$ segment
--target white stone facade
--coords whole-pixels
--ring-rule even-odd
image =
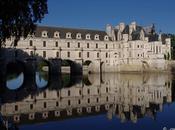
[[[171,59],[171,42],[170,38],[159,35],[157,35],[155,31],[154,26],[148,27],[142,27],[137,25],[136,22],[133,22],[129,25],[125,25],[124,23],[120,23],[118,26],[114,27],[108,24],[105,31],[90,30],[82,29],[75,29],[47,27],[43,27],[41,26],[37,27],[35,34],[25,39],[21,38],[21,39],[16,47],[23,50],[31,55],[35,53],[46,58],[58,58],[67,59],[81,63],[87,61],[91,61],[91,64],[89,66],[89,70],[93,72],[99,72],[100,64],[102,67],[102,71],[105,72],[138,71],[140,72],[145,71],[163,71],[167,70],[166,59]],[[10,47],[11,41],[9,40],[6,47]]]

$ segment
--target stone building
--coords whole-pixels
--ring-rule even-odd
[[[162,71],[167,70],[167,64],[165,59],[171,59],[171,42],[170,38],[161,35],[156,33],[154,25],[153,26],[143,27],[136,24],[136,22],[133,22],[129,25],[125,25],[125,23],[121,23],[114,27],[108,24],[105,31],[94,30],[84,29],[77,29],[57,27],[38,26],[35,32],[32,36],[29,36],[25,39],[21,38],[21,39],[16,47],[23,50],[31,55],[39,55],[45,58],[59,58],[74,61],[78,63],[83,64],[90,63],[88,67],[89,71],[94,72],[108,72],[131,71],[137,71],[141,72],[146,71]],[[11,41],[9,40],[6,47],[10,47]]]

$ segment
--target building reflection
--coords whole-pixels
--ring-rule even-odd
[[[108,119],[111,119],[115,117],[120,118],[121,122],[131,121],[135,123],[141,118],[147,116],[155,119],[157,111],[162,111],[164,103],[172,103],[172,79],[171,75],[163,74],[103,74],[103,76],[97,75],[89,75],[83,78],[77,77],[73,78],[74,82],[70,82],[72,86],[67,86],[63,85],[62,80],[58,79],[49,82],[49,86],[42,89],[29,89],[25,86],[18,90],[12,92],[8,91],[1,95],[1,112],[4,118],[15,122],[20,124],[35,123],[66,119],[78,117],[84,117],[88,115],[96,115],[105,113]]]

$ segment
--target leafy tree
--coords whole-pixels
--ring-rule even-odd
[[[2,48],[5,44],[6,39],[13,37],[14,44],[12,45],[16,46],[16,45],[22,35],[25,39],[26,38],[28,34],[32,34],[36,27],[36,23],[41,21],[44,16],[44,15],[48,13],[47,6],[47,0],[0,0],[0,48]]]

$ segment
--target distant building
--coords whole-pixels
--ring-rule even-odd
[[[75,61],[81,64],[86,63],[91,63],[89,66],[89,70],[93,72],[98,72],[102,70],[103,72],[132,71],[160,71],[167,70],[166,60],[171,58],[171,39],[156,33],[154,25],[147,27],[138,26],[135,21],[129,25],[125,25],[125,23],[121,23],[114,27],[108,24],[105,31],[82,29],[63,28],[59,27],[54,27],[38,26],[34,34],[25,39],[21,38],[21,39],[16,47],[23,50],[31,55],[36,54],[41,56],[45,58],[58,58]],[[10,47],[12,41],[7,41],[7,47]]]

